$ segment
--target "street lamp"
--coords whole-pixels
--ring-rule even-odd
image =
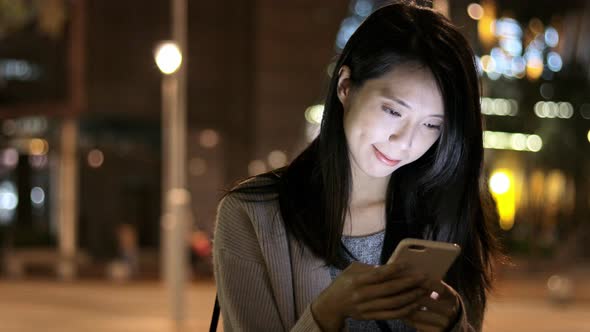
[[[180,67],[182,63],[182,54],[178,46],[174,42],[170,41],[166,41],[159,44],[156,49],[154,54],[156,63],[158,67],[162,73],[167,75],[175,73]]]
[[[190,210],[190,194],[186,187],[186,114],[184,98],[184,82],[181,50],[175,42],[167,41],[159,44],[154,53],[154,58],[158,67],[163,74],[162,81],[162,207],[161,225],[162,233],[162,260],[163,272],[173,319],[177,323],[181,323],[184,318],[184,291],[186,283],[188,259],[186,248],[186,240],[192,218]]]

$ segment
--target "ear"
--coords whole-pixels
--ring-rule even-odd
[[[337,95],[343,106],[347,105],[350,96],[351,86],[351,78],[350,80],[351,71],[348,66],[344,65],[340,69],[338,73]]]

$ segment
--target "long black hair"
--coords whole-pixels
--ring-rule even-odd
[[[431,71],[443,96],[445,115],[441,135],[435,144],[419,159],[395,171],[391,176],[386,195],[386,225],[384,245],[380,262],[385,263],[401,239],[409,236],[458,243],[462,248],[462,253],[444,279],[461,293],[466,304],[484,310],[487,290],[491,287],[493,262],[498,249],[492,229],[498,220],[493,202],[482,179],[483,155],[480,91],[474,54],[465,38],[445,17],[428,8],[398,2],[378,9],[363,22],[349,40],[335,65],[328,91],[319,136],[286,167],[258,176],[273,179],[271,185],[254,188],[247,185],[238,186],[232,191],[247,192],[255,191],[277,191],[281,215],[287,232],[327,264],[343,268],[348,264],[341,250],[341,237],[351,194],[351,170],[348,148],[343,126],[343,107],[337,96],[338,74],[342,66],[349,66],[352,88],[359,87],[368,80],[379,78],[397,66],[417,63]]]

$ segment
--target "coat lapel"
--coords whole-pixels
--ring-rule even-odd
[[[310,250],[301,246],[295,239],[289,237],[290,250],[293,276],[293,291],[295,298],[296,317],[299,317],[310,303],[331,283],[331,277],[329,272],[329,268],[324,266],[324,261],[312,254]]]

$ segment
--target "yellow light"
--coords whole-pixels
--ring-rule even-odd
[[[172,42],[162,42],[157,48],[155,54],[155,60],[158,67],[162,73],[167,74],[171,74],[177,71],[180,66],[182,62],[182,55],[180,50],[176,44]]]
[[[491,1],[481,1],[482,11],[482,17],[478,21],[478,35],[483,45],[490,47],[494,44],[495,40],[495,27],[496,11],[495,4]]]
[[[42,139],[35,138],[30,140],[29,145],[30,154],[33,155],[45,155],[48,151],[48,143],[46,140]]]
[[[484,10],[482,6],[476,3],[472,3],[468,5],[467,10],[468,14],[471,18],[475,20],[479,20],[483,17],[484,13]]]
[[[544,29],[544,26],[541,20],[537,18],[533,18],[529,23],[529,28],[532,32],[536,34],[540,34],[543,33]]]
[[[514,177],[511,171],[504,169],[499,169],[490,177],[489,186],[496,203],[500,219],[500,227],[504,230],[510,230],[514,224],[514,218],[516,207]]]
[[[542,60],[534,58],[533,58],[528,61],[527,60],[526,69],[526,74],[528,78],[532,80],[536,80],[542,75],[543,71],[543,64]]]
[[[590,129],[587,134],[587,138],[590,143]]]
[[[489,181],[490,188],[494,194],[503,194],[507,192],[510,188],[510,180],[508,176],[505,172],[498,171],[492,175]]]

